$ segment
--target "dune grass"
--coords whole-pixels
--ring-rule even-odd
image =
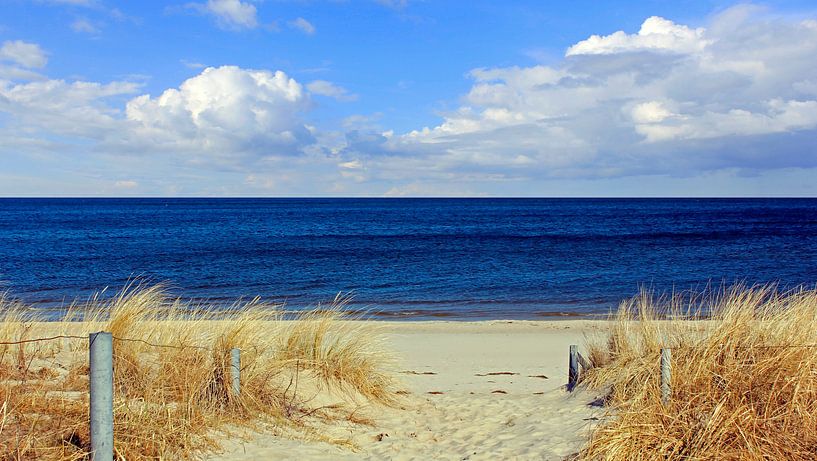
[[[660,298],[645,293],[621,304],[610,334],[604,342],[590,345],[590,358],[596,367],[588,373],[582,385],[606,390],[610,414],[595,431],[579,458],[597,460],[648,460],[681,459],[704,460],[801,460],[817,458],[817,291],[804,289],[780,294],[773,286],[757,287],[737,286],[714,295]],[[672,396],[669,405],[662,405],[659,384],[659,357],[662,346],[672,348]]]
[[[377,335],[357,322],[346,322],[341,298],[327,308],[304,313],[292,321],[283,321],[278,308],[255,301],[240,302],[221,312],[169,300],[161,286],[129,286],[111,300],[95,299],[71,306],[61,322],[42,322],[33,309],[6,296],[0,297],[0,341],[9,342],[60,335],[77,336],[38,342],[0,345],[0,459],[86,459],[89,449],[88,422],[88,333],[107,330],[114,335],[115,449],[120,459],[185,459],[220,448],[218,441],[226,432],[274,427],[321,437],[310,429],[310,421],[364,421],[354,413],[359,404],[394,404],[394,380],[387,370],[388,360]],[[231,348],[241,349],[241,394],[235,397],[229,390],[228,353]],[[320,389],[343,391],[327,399],[316,398]]]

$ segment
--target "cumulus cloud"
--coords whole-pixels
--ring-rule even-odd
[[[751,8],[737,7],[713,18],[705,27],[694,28],[657,17],[647,18],[635,34],[621,31],[605,36],[593,36],[568,48],[562,61],[556,65],[476,69],[469,74],[474,82],[459,108],[443,114],[442,123],[393,137],[373,132],[348,138],[342,152],[363,162],[382,175],[413,167],[427,177],[508,180],[558,178],[615,177],[646,174],[692,175],[726,168],[759,171],[790,167],[817,167],[817,60],[817,23],[813,20],[795,20],[766,17]]]
[[[312,35],[317,31],[313,24],[303,18],[299,17],[294,20],[289,22],[290,27],[297,29],[304,33],[308,35]]]
[[[644,21],[637,34],[628,34],[623,31],[619,31],[607,36],[593,35],[589,38],[569,47],[566,53],[567,56],[588,54],[611,54],[644,50],[680,53],[691,53],[702,51],[710,42],[705,37],[705,28],[699,28],[693,29],[684,25],[679,25],[669,20],[656,16],[652,16]]]
[[[221,27],[227,29],[250,29],[258,27],[257,10],[253,4],[236,0],[209,0],[205,3],[191,3],[187,4],[188,7],[203,13],[208,14],[216,18],[217,24]]]
[[[312,107],[309,95],[302,85],[281,71],[243,69],[235,66],[208,67],[199,74],[184,81],[176,88],[170,88],[155,96],[137,93],[143,88],[140,82],[121,81],[104,84],[84,81],[44,80],[18,83],[0,79],[0,113],[9,113],[11,122],[0,128],[0,137],[5,138],[21,133],[30,140],[41,138],[56,138],[62,140],[52,148],[68,156],[76,148],[105,155],[136,156],[160,154],[176,158],[181,162],[221,168],[245,168],[268,159],[303,155],[315,141],[312,128],[304,123],[302,115]]]
[[[159,96],[141,95],[127,102],[125,113],[128,124],[128,144],[135,147],[174,152],[196,153],[221,157],[295,155],[305,145],[311,143],[312,135],[298,115],[308,109],[309,99],[301,84],[280,71],[248,70],[233,66],[223,66],[216,68],[207,68],[198,75],[183,82],[179,87],[166,90]]]
[[[356,100],[358,96],[349,92],[348,90],[331,82],[323,80],[316,80],[307,84],[307,88],[311,93],[319,95],[333,98],[339,101],[352,101]]]

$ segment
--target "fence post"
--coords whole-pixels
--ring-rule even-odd
[[[240,395],[240,372],[241,368],[240,349],[236,348],[231,348],[231,361],[230,365],[231,375],[231,385],[232,393],[234,398],[238,398]]]
[[[91,460],[96,461],[113,461],[114,448],[113,415],[113,353],[112,334],[108,332],[98,332],[89,334],[89,355],[90,369],[89,373],[90,389],[90,430]]]
[[[591,368],[591,364],[587,361],[581,353],[577,353],[577,357],[580,367],[580,369],[586,371],[590,369]]]
[[[661,348],[661,359],[660,363],[661,373],[661,395],[663,404],[666,405],[669,403],[671,394],[671,349],[667,348]]]
[[[570,345],[569,352],[569,368],[567,390],[568,392],[572,392],[578,382],[579,376],[578,345]]]

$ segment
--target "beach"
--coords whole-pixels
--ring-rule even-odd
[[[526,321],[496,321],[474,322],[440,321],[418,322],[374,322],[369,326],[384,334],[384,347],[393,351],[395,358],[393,366],[406,392],[397,408],[363,405],[359,411],[372,419],[372,426],[334,424],[321,429],[341,439],[349,439],[351,447],[257,432],[227,441],[221,454],[208,456],[208,460],[303,459],[396,459],[528,459],[559,460],[576,453],[586,441],[593,422],[602,415],[603,409],[590,405],[598,396],[586,391],[566,393],[569,344],[584,345],[585,339],[602,332],[607,322],[585,320]]]
[[[0,355],[0,384],[5,397],[2,450],[22,453],[32,459],[79,459],[95,450],[94,421],[107,421],[109,444],[122,459],[203,459],[213,461],[270,459],[379,460],[471,459],[578,460],[686,459],[688,452],[701,459],[813,459],[814,384],[817,356],[814,352],[817,291],[807,289],[779,294],[774,287],[737,287],[700,301],[705,317],[667,317],[694,302],[682,297],[658,298],[646,293],[623,302],[614,320],[381,321],[350,319],[340,305],[303,314],[289,321],[266,306],[249,301],[234,313],[202,312],[192,318],[187,305],[163,306],[162,291],[156,286],[131,289],[108,304],[90,304],[62,322],[32,322],[25,305],[6,301],[0,336],[8,339]],[[573,393],[566,390],[569,352],[574,344],[589,363]],[[94,413],[93,399],[106,394],[112,397],[112,408]],[[99,331],[106,331],[108,352],[100,352]],[[98,379],[100,368],[113,375]],[[104,353],[112,363],[99,365]]]

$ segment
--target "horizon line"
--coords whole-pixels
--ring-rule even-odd
[[[740,196],[736,195],[712,196],[599,196],[455,196],[378,196],[374,195],[356,196],[245,196],[192,196],[81,196],[0,196],[0,200],[41,199],[153,199],[161,200],[166,199],[300,199],[343,199],[347,200],[360,199],[386,199],[390,200],[413,199],[817,199],[817,195],[813,196],[782,195],[778,196],[773,195],[763,196]]]

